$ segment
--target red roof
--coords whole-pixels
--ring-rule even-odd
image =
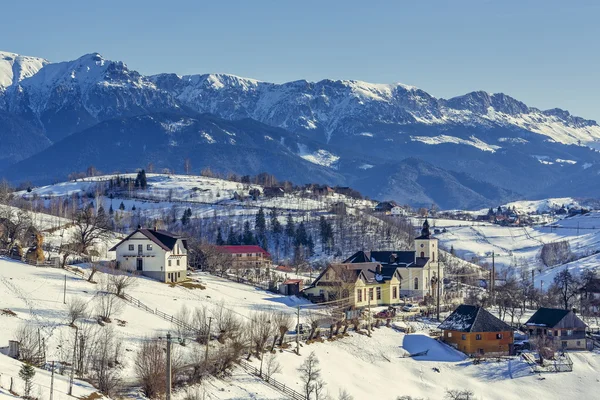
[[[255,245],[230,245],[228,246],[218,246],[218,248],[224,251],[231,254],[248,253],[260,253],[264,254],[270,258],[270,254],[259,246]]]
[[[288,279],[284,281],[283,284],[295,284],[302,283],[302,280],[300,279]]]

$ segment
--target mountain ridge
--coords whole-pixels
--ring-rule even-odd
[[[354,80],[300,80],[278,84],[227,74],[180,75],[169,73],[146,76],[128,68],[124,62],[107,60],[98,53],[90,53],[72,61],[50,63],[42,59],[26,58],[34,66],[15,75],[12,65],[23,57],[11,53],[11,72],[7,72],[8,59],[0,67],[0,82],[11,82],[0,93],[0,139],[10,137],[12,145],[9,155],[0,160],[4,175],[16,180],[39,179],[39,175],[27,168],[10,167],[35,162],[46,148],[67,145],[69,136],[85,132],[117,139],[111,129],[120,129],[122,135],[133,135],[142,147],[151,145],[153,138],[163,140],[168,131],[159,127],[154,136],[140,134],[138,117],[152,117],[159,114],[194,117],[209,114],[223,121],[245,121],[240,125],[261,143],[268,134],[258,135],[256,129],[271,132],[269,127],[287,131],[276,135],[294,143],[273,149],[269,158],[280,161],[258,160],[259,149],[248,169],[258,165],[267,172],[281,175],[281,179],[302,178],[299,172],[311,163],[325,183],[346,185],[363,182],[365,194],[372,196],[382,192],[373,182],[401,181],[394,164],[410,158],[423,160],[418,165],[419,176],[443,176],[458,205],[489,200],[490,192],[509,201],[512,196],[558,195],[561,182],[579,180],[582,174],[591,177],[600,161],[600,126],[594,121],[571,115],[568,111],[556,108],[541,111],[505,94],[476,91],[448,99],[436,98],[420,88],[399,83],[377,84]],[[224,158],[216,158],[207,152],[206,166],[228,170],[222,160],[230,156],[237,161],[231,171],[238,173],[244,162],[233,138],[225,137],[217,144]],[[205,152],[204,146],[211,146],[201,131],[185,135],[180,145]],[[168,150],[163,161],[172,168],[182,168],[174,162],[175,152]],[[128,162],[106,154],[115,169],[122,169]],[[79,164],[67,159],[61,168],[80,168]],[[416,182],[415,191],[421,192],[432,186]],[[128,120],[123,126],[105,121]],[[254,150],[257,144],[251,141],[245,144]],[[29,144],[22,149],[16,144],[20,142]],[[281,170],[282,164],[295,173]],[[45,180],[54,172],[47,169]],[[471,188],[465,182],[478,182]],[[416,171],[405,166],[404,172]],[[569,191],[578,190],[570,184]],[[422,198],[431,201],[425,193]],[[461,190],[465,198],[459,199]]]

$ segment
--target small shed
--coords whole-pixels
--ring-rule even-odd
[[[286,295],[299,295],[303,287],[303,283],[302,279],[287,279],[279,285],[279,293]]]

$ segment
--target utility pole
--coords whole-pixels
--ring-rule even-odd
[[[167,333],[166,338],[167,338],[166,359],[166,400],[171,400],[171,390],[172,386],[171,379],[171,337],[170,333]]]
[[[67,278],[65,274],[64,278],[64,282],[63,299],[63,304],[66,304],[66,278]]]
[[[300,307],[298,304],[297,309],[297,316],[296,335],[296,354],[299,355],[300,355],[299,348],[299,344],[300,324]]]
[[[212,317],[209,317],[209,321],[208,326],[206,341],[205,358],[205,364],[209,363],[208,362],[209,347],[210,335],[211,323]]]
[[[51,373],[51,377],[50,394],[50,400],[53,400],[53,394],[54,376],[54,361],[52,361],[51,368],[52,368]]]
[[[71,366],[71,370],[69,380],[69,384],[68,395],[72,395],[73,382],[76,358],[77,343],[78,333],[78,328],[76,327],[74,343],[73,353],[73,357]]]
[[[491,285],[492,305],[496,304],[495,303],[495,252],[492,252],[492,268]]]

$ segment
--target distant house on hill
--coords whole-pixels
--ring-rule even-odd
[[[164,282],[178,282],[186,279],[186,274],[188,263],[188,252],[187,239],[163,230],[147,229],[140,227],[108,251],[116,251],[116,259],[118,268],[128,271],[137,271],[143,275]]]
[[[283,187],[264,187],[263,190],[263,195],[270,198],[277,197],[282,197],[285,195],[285,191]]]
[[[395,206],[391,208],[390,214],[393,216],[406,216],[407,214],[406,210],[403,207],[399,206]]]
[[[331,187],[327,186],[313,185],[312,188],[312,194],[316,196],[327,196],[332,195],[335,193],[333,189]]]
[[[397,203],[393,201],[382,201],[384,202],[380,202],[375,206],[374,211],[388,214],[391,213],[391,212],[394,207],[398,207]]]
[[[279,293],[286,295],[299,295],[303,288],[303,283],[302,279],[287,279],[279,285]]]
[[[531,339],[543,337],[545,341],[546,339],[553,343],[556,347],[564,349],[586,349],[587,346],[585,330],[587,325],[571,310],[556,309],[548,308],[539,308],[525,324]]]
[[[439,327],[443,331],[442,340],[446,343],[452,346],[470,356],[476,356],[491,355],[495,356],[508,355],[512,353],[513,339],[513,329],[507,324],[490,313],[482,307],[470,305],[460,305],[456,310],[445,319]]]

